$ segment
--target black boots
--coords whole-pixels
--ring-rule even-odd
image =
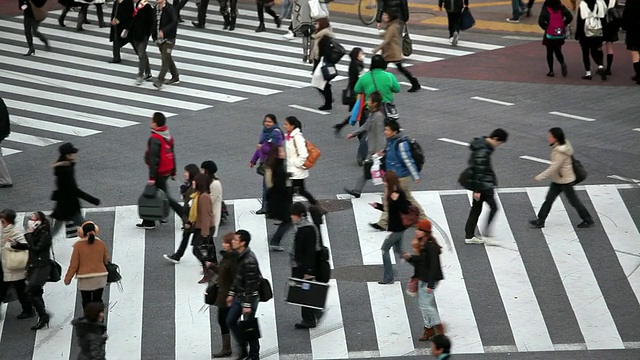
[[[49,325],[49,315],[46,311],[44,301],[41,295],[37,297],[32,297],[32,303],[38,315],[38,321],[36,325],[30,328],[32,330],[38,330],[44,328],[46,325],[47,329]]]
[[[234,31],[235,30],[236,20],[236,16],[231,16],[228,30],[230,31]]]
[[[418,78],[413,77],[410,81],[412,86],[411,87],[408,91],[409,93],[415,92],[421,89],[421,87],[417,79]]]
[[[26,53],[22,56],[30,56],[34,54],[35,54],[35,49],[32,47],[30,47],[27,53]]]
[[[68,12],[70,11],[70,7],[64,7],[60,16],[58,20],[58,22],[61,27],[65,27],[64,21]]]
[[[228,357],[232,355],[231,341],[230,334],[222,334],[222,348],[220,352],[213,354],[213,358],[223,358]]]
[[[96,11],[98,19],[99,27],[99,28],[103,28],[106,27],[104,20],[103,7],[103,5],[101,4],[96,4]]]
[[[223,26],[223,30],[227,30],[229,28],[230,24],[230,16],[228,15],[223,15],[224,22]]]
[[[257,28],[256,27],[255,32],[264,32],[265,30],[265,26],[264,22],[261,22]]]

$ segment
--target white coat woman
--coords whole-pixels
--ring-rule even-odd
[[[11,209],[5,209],[0,214],[0,223],[2,226],[2,234],[0,242],[0,252],[2,255],[2,281],[0,284],[0,304],[4,301],[9,288],[13,286],[17,294],[17,296],[22,308],[22,313],[18,315],[18,319],[23,319],[30,318],[35,316],[32,306],[26,291],[26,273],[28,254],[28,250],[16,250],[11,247],[17,243],[28,244],[24,235],[15,225],[17,215],[15,211]],[[11,267],[9,258],[17,254],[25,256],[24,266],[18,269]]]
[[[285,119],[284,128],[286,132],[285,139],[285,143],[287,170],[289,174],[289,179],[291,180],[290,191],[292,195],[296,193],[304,197],[313,205],[317,204],[317,200],[305,189],[305,180],[309,175],[309,171],[303,166],[308,157],[308,153],[306,145],[306,141],[301,131],[302,125],[300,121],[295,116],[290,116]]]

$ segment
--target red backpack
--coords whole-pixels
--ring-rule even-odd
[[[158,175],[165,176],[172,175],[174,168],[175,161],[173,147],[174,149],[174,141],[172,136],[169,141],[162,136],[152,132],[151,137],[159,140],[161,145],[159,165],[158,166]]]
[[[562,9],[557,10],[547,7],[549,14],[549,22],[547,27],[545,33],[546,38],[551,39],[566,39],[566,27],[564,22],[564,18],[562,13]]]

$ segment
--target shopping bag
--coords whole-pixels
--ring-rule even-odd
[[[314,71],[312,77],[311,81],[311,85],[321,90],[325,88],[327,82],[323,76],[322,67],[319,63],[318,65]]]
[[[359,94],[354,105],[351,112],[351,116],[349,120],[349,124],[353,126],[362,119],[361,118],[364,109],[366,105],[364,94]]]
[[[327,17],[328,15],[324,10],[319,1],[320,0],[309,0],[310,16],[313,19],[317,19]]]
[[[473,16],[468,8],[464,8],[461,14],[460,25],[460,30],[463,30],[461,31],[467,30],[471,28],[475,25],[475,20]]]
[[[371,180],[373,185],[381,185],[383,184],[383,180],[384,172],[381,168],[381,164],[380,157],[375,155],[372,158],[372,163],[370,171],[371,175]]]

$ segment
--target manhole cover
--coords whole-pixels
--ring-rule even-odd
[[[335,212],[347,210],[352,208],[351,200],[328,199],[323,200],[318,200],[319,204],[328,212]]]

